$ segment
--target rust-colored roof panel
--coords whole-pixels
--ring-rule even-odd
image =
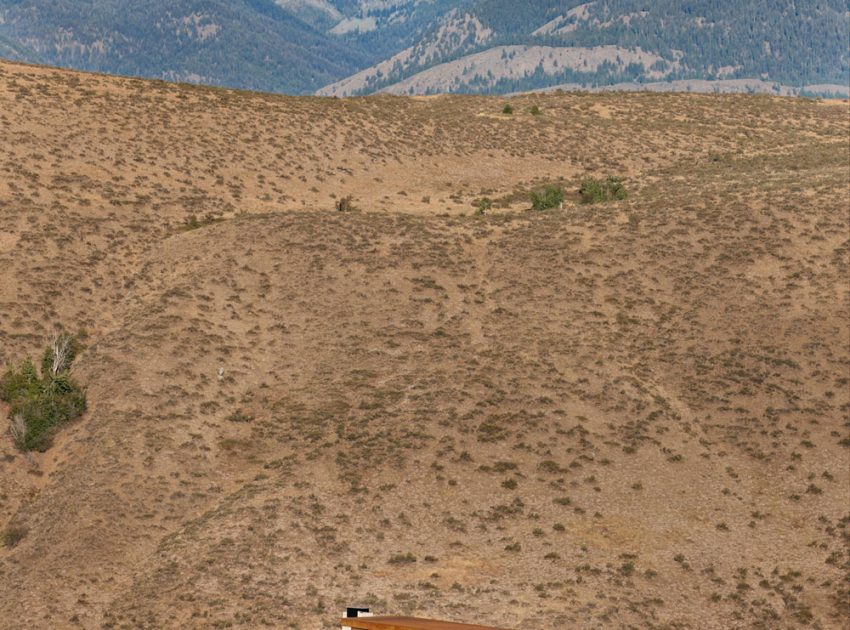
[[[341,620],[341,624],[357,630],[501,630],[495,627],[438,621],[411,617],[389,616],[374,617],[346,618]]]

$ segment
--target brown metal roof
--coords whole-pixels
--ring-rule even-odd
[[[357,630],[501,630],[495,627],[438,621],[411,617],[391,616],[348,618],[341,619],[341,624]]]

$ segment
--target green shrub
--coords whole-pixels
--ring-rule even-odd
[[[605,180],[592,179],[588,179],[583,182],[579,191],[583,203],[596,203],[614,200],[621,200],[627,198],[627,192],[623,184],[622,178],[608,176]]]
[[[541,190],[535,190],[530,193],[530,198],[533,210],[540,211],[560,206],[564,199],[564,192],[562,187],[558,185],[547,185]]]
[[[541,111],[537,105],[533,105],[535,106],[532,106],[530,112],[533,116],[537,116],[541,115]]]
[[[486,197],[476,200],[476,208],[475,215],[483,215],[491,209],[493,204],[492,200]]]
[[[29,397],[37,393],[40,381],[35,367],[29,358],[23,362],[18,370],[9,369],[0,381],[0,400],[10,403],[19,396],[25,396]]]
[[[194,214],[189,215],[185,220],[183,229],[188,231],[197,229],[223,221],[224,219],[216,216],[208,212],[204,217],[200,218]]]
[[[78,351],[76,340],[66,333],[57,334],[42,356],[40,378],[32,361],[27,358],[17,369],[9,368],[0,380],[0,399],[10,405],[11,432],[18,449],[45,451],[50,445],[55,428],[59,425],[77,419],[86,408],[85,392],[69,375],[70,366]]]
[[[501,112],[506,115],[512,115],[514,112],[513,108],[510,104],[506,104]]]

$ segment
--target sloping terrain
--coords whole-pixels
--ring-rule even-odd
[[[318,93],[342,96],[387,92],[399,94],[430,94],[444,91],[482,93],[510,93],[570,84],[586,89],[624,83],[640,87],[656,81],[712,81],[709,91],[722,81],[739,79],[760,80],[799,89],[809,85],[826,94],[841,94],[848,83],[850,64],[846,43],[850,34],[846,3],[839,0],[763,1],[733,4],[706,0],[661,0],[649,3],[639,0],[531,0],[519,3],[508,0],[480,0],[444,15],[410,45],[394,56],[325,87]],[[754,87],[774,93],[774,85]]]
[[[574,47],[522,46],[506,46],[492,48],[423,70],[382,90],[387,93],[402,95],[413,95],[461,92],[476,86],[491,86],[500,82],[511,85],[517,80],[523,80],[532,75],[558,73],[565,68],[594,72],[601,67],[613,66],[623,70],[628,66],[635,65],[644,69],[647,77],[663,78],[666,73],[653,77],[652,67],[659,62],[665,63],[661,57],[638,49],[630,50],[612,46],[603,46],[591,48]],[[359,82],[370,77],[368,71],[364,71],[350,78],[318,92],[324,95],[345,96],[354,85],[363,85]]]
[[[57,324],[81,333],[85,346],[73,374],[87,388],[89,408],[83,419],[61,430],[47,453],[21,454],[6,434],[0,441],[0,527],[19,533],[0,549],[0,626],[35,628],[331,628],[345,605],[525,628],[840,628],[849,613],[850,357],[848,103],[757,97],[660,94],[530,95],[512,99],[515,115],[501,115],[503,100],[481,97],[330,99],[283,97],[106,77],[4,63],[0,77],[0,363],[37,355]],[[631,196],[625,201],[584,207],[570,194],[561,210],[529,212],[526,191],[538,182],[561,181],[572,192],[584,176],[623,175]],[[495,201],[491,213],[474,216],[475,200],[485,194]],[[333,201],[351,194],[357,211],[336,213]]]
[[[262,89],[295,93],[312,92],[327,83],[358,70],[370,58],[361,51],[331,39],[276,5],[272,0],[199,0],[124,2],[116,0],[0,0],[0,55],[4,39],[16,45],[12,58],[86,70],[250,89]]]
[[[0,54],[3,58],[116,74],[296,94],[309,93],[390,56],[412,44],[420,31],[462,2],[445,0],[147,0],[129,3],[116,0],[0,0]]]
[[[471,14],[454,10],[432,25],[430,30],[411,45],[392,56],[376,64],[321,89],[316,94],[327,96],[348,96],[373,91],[389,79],[390,83],[402,76],[413,73],[416,77],[422,67],[462,53],[471,47],[482,46],[492,38],[494,33],[491,29],[485,28],[481,21]],[[450,73],[437,70],[437,79],[450,76],[455,81],[454,85],[448,85],[448,89],[460,85],[460,79]],[[384,89],[385,92],[400,93],[396,85],[396,89]],[[424,94],[426,90],[421,88],[420,94]]]
[[[845,0],[753,0],[741,4],[713,0],[593,0],[337,0],[147,0],[132,2],[113,0],[0,0],[0,56],[9,59],[126,75],[286,93],[349,96],[380,92],[430,94],[446,90],[465,93],[510,93],[577,84],[585,89],[621,84],[640,86],[656,82],[690,81],[695,90],[710,80],[709,91],[729,80],[748,80],[755,89],[776,93],[801,90],[826,96],[845,94],[850,78],[850,19]]]
[[[642,83],[628,82],[596,87],[589,89],[579,84],[568,84],[553,86],[538,91],[541,92],[568,91],[613,92],[672,92],[714,94],[768,94],[776,96],[804,96],[822,98],[827,95],[837,99],[845,99],[850,97],[850,85],[844,86],[826,84],[805,86],[797,88],[755,79],[701,80],[694,79],[690,80],[663,81]]]

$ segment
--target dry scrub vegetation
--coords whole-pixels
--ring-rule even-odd
[[[57,325],[88,334],[70,373],[87,391],[87,412],[61,429],[45,453],[22,454],[6,430],[0,444],[0,626],[35,628],[330,628],[345,604],[522,628],[839,628],[848,616],[849,563],[850,365],[848,105],[763,97],[632,94],[527,96],[513,99],[514,115],[501,115],[503,101],[479,97],[328,99],[269,96],[0,64],[0,365],[38,356]],[[584,180],[623,176],[627,199],[583,205],[577,191]],[[531,213],[528,192],[553,184],[566,188],[562,207]]]

